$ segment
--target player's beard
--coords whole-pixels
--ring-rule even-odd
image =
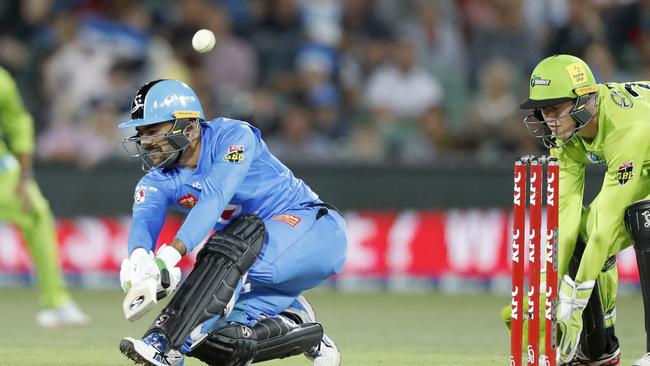
[[[141,156],[143,163],[143,169],[147,171],[160,168],[166,168],[176,163],[180,154],[180,150],[164,151],[160,150],[162,149],[156,149],[153,151],[149,151]]]

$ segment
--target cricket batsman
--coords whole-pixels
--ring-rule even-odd
[[[121,124],[120,128],[135,128],[136,134],[124,141],[125,147],[141,160],[146,173],[135,189],[132,224],[128,241],[129,258],[123,261],[120,276],[122,287],[127,292],[123,308],[127,319],[137,319],[162,297],[174,295],[141,339],[126,337],[120,343],[120,351],[136,363],[147,365],[182,365],[185,356],[195,357],[210,365],[238,366],[301,354],[319,366],[340,366],[340,355],[336,346],[316,321],[313,309],[301,293],[320,284],[331,275],[341,271],[346,257],[347,241],[344,219],[335,207],[324,202],[301,180],[269,152],[259,130],[246,122],[225,118],[206,121],[199,98],[187,84],[174,80],[156,80],[143,85],[132,100],[131,119]],[[172,243],[163,245],[152,254],[168,208],[187,214]],[[194,267],[185,280],[180,282],[180,271],[177,265],[183,256],[195,250],[203,242]]]
[[[44,327],[53,327],[86,324],[89,319],[78,307],[64,287],[63,277],[59,266],[58,249],[53,217],[47,201],[42,195],[38,186],[33,178],[32,161],[34,146],[34,131],[32,118],[24,106],[15,82],[8,72],[0,66],[0,220],[16,225],[22,234],[35,269],[36,283],[40,293],[40,299],[43,309],[36,315],[36,323]]]
[[[620,346],[614,330],[616,315],[616,294],[618,279],[615,254],[634,244],[641,281],[641,287],[644,301],[646,335],[650,329],[650,181],[649,175],[650,141],[650,82],[611,83],[597,84],[588,65],[578,58],[570,55],[555,55],[542,60],[534,69],[530,78],[529,99],[520,106],[533,112],[524,121],[525,126],[550,149],[551,155],[557,157],[560,166],[559,241],[558,275],[560,279],[558,319],[559,338],[558,345],[561,363],[567,365],[620,365]],[[586,164],[604,164],[607,168],[599,194],[587,207],[583,207],[584,173]],[[650,352],[633,363],[636,366],[650,366]],[[650,336],[646,344],[650,351]]]

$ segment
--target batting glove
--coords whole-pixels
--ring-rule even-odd
[[[138,285],[148,279],[153,278],[157,284],[156,291],[160,299],[172,293],[176,289],[181,278],[181,271],[176,265],[181,258],[180,253],[173,248],[164,244],[158,251],[157,256],[154,256],[153,252],[148,252],[142,248],[136,248],[132,253],[130,257],[122,261],[120,273],[120,282],[123,290],[126,292],[134,286]]]
[[[176,266],[182,257],[178,251],[174,248],[164,244],[159,249],[154,260],[160,271],[160,280],[158,283],[157,293],[159,298],[169,295],[175,291],[181,279],[181,272],[180,268]]]

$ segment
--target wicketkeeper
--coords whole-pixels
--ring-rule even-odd
[[[534,111],[523,121],[532,134],[540,139],[558,159],[560,168],[559,233],[559,250],[558,275],[560,279],[559,296],[558,327],[561,335],[558,344],[561,363],[571,365],[618,365],[620,361],[620,346],[614,330],[616,315],[616,293],[618,282],[615,254],[633,244],[636,250],[645,310],[646,333],[650,330],[650,202],[650,180],[648,173],[650,154],[650,82],[611,83],[597,84],[589,67],[579,58],[568,55],[556,55],[543,60],[535,67],[530,78],[530,97],[520,107]],[[597,196],[587,207],[583,207],[584,173],[586,164],[604,164],[607,168],[601,190]],[[638,366],[650,366],[650,352],[632,364]]]
[[[258,129],[243,121],[221,118],[206,121],[198,97],[190,87],[176,80],[156,80],[142,86],[132,101],[131,120],[120,124],[120,128],[136,128],[136,135],[125,140],[125,147],[133,149],[132,157],[140,157],[146,173],[135,189],[132,225],[128,242],[129,258],[123,261],[120,278],[127,295],[123,307],[128,319],[136,319],[150,309],[157,300],[173,293],[173,297],[141,339],[126,337],[120,343],[120,351],[134,361],[147,365],[181,365],[185,356],[195,357],[210,365],[244,365],[304,353],[315,365],[336,366],[340,364],[339,350],[317,322],[312,308],[301,293],[320,284],[331,275],[341,271],[346,257],[347,240],[344,219],[334,207],[321,201],[317,195],[269,152]],[[152,254],[168,208],[187,214],[185,220],[172,242]],[[180,282],[180,271],[177,265],[183,256],[207,239],[198,253],[195,266],[184,281]]]

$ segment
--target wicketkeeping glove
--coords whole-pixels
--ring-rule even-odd
[[[566,274],[562,279],[559,291],[558,328],[560,335],[558,347],[560,353],[560,359],[561,363],[569,363],[575,356],[583,326],[582,315],[585,308],[588,302],[595,284],[595,280],[586,281],[582,283],[576,283]]]

